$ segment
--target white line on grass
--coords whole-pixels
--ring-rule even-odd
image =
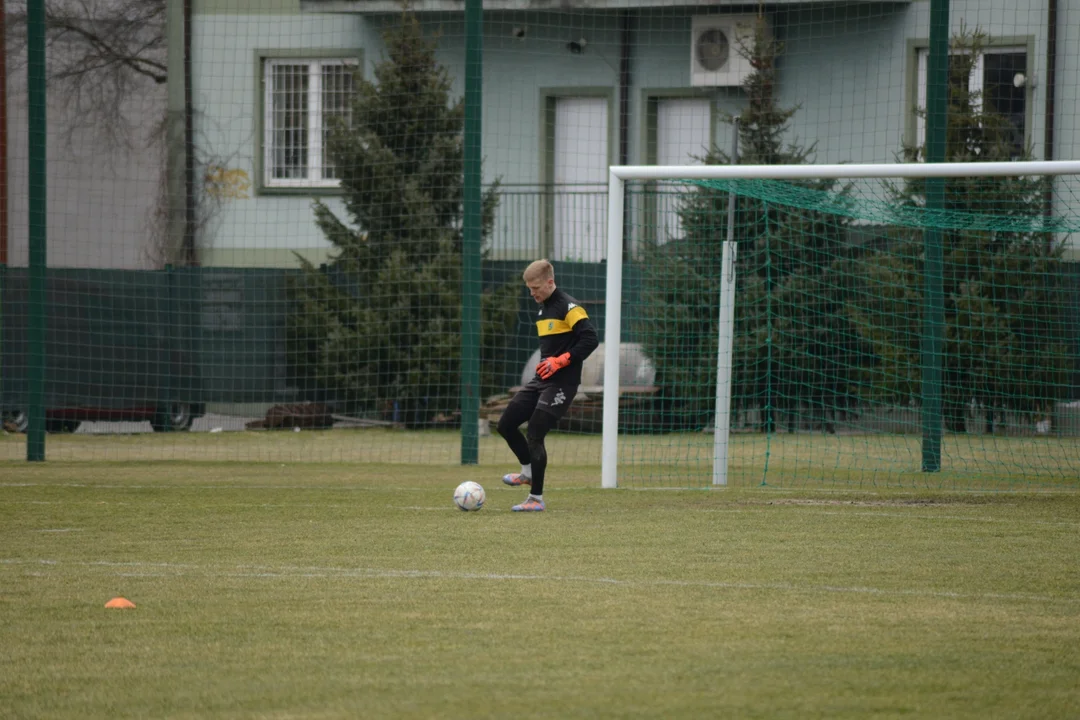
[[[1018,601],[1079,603],[1079,596],[1052,596],[1022,593],[968,592],[914,589],[888,589],[856,586],[802,585],[791,583],[753,583],[683,580],[628,580],[615,578],[553,575],[452,572],[432,570],[409,570],[361,568],[242,565],[223,567],[211,567],[189,564],[98,561],[76,562],[41,559],[0,558],[0,566],[34,565],[90,567],[119,569],[114,575],[121,577],[177,577],[190,574],[212,577],[285,579],[296,578],[477,580],[597,584],[624,587],[674,587],[694,589],[761,590],[800,593],[820,593],[929,597],[968,600]]]
[[[740,514],[760,509],[791,508],[805,514],[931,520],[1022,523],[1032,525],[1080,527],[1080,522],[1039,520],[1020,518],[1002,519],[988,516],[928,515],[901,511],[905,506],[882,502],[881,507],[889,506],[891,511],[820,510],[816,504],[792,503],[767,504],[753,503],[729,507],[654,507],[647,511],[653,513],[681,513]],[[345,503],[282,503],[214,502],[215,507],[220,507],[344,508],[353,507]],[[333,490],[338,489],[361,490],[366,488],[338,488],[327,486],[163,486],[170,489],[260,489]],[[590,508],[584,511],[588,514],[626,514],[640,510],[636,508],[610,507],[606,508]],[[447,511],[456,509],[452,505],[442,506],[389,506],[394,510],[417,511]],[[83,501],[10,501],[12,504],[71,505],[103,502],[87,500]],[[83,487],[113,489],[161,489],[161,486],[128,486],[65,484],[64,487]],[[398,491],[420,491],[430,495],[431,488],[383,488]],[[847,508],[866,506],[862,503],[842,503],[837,506]],[[928,504],[910,505],[909,511],[925,510]],[[937,508],[955,507],[953,503],[939,503]],[[129,505],[130,503],[119,501],[109,501],[114,505]],[[560,488],[560,492],[567,490],[583,490],[588,488]],[[66,532],[69,530],[40,530],[37,532]],[[180,506],[158,503],[157,507],[176,507]],[[499,508],[489,505],[492,512],[500,512]],[[10,487],[1,482],[0,487]]]
[[[302,490],[366,492],[432,492],[432,485],[395,486],[382,484],[366,485],[320,485],[316,484],[294,485],[272,484],[126,484],[83,482],[26,482],[20,483],[0,482],[0,488],[15,488],[38,487],[130,490]],[[884,491],[853,486],[849,488],[777,487],[754,487],[753,492],[766,496],[796,492],[814,495],[865,495],[885,498],[880,504],[895,504],[905,497],[920,497],[923,492],[938,493],[944,497],[972,497],[983,496],[1007,498],[1014,495],[1047,497],[1060,495],[1075,496],[1078,488],[1062,488],[1024,487],[1006,490],[991,490],[944,488],[899,488]],[[622,487],[616,490],[602,490],[603,493],[648,493],[661,492],[722,495],[737,489],[691,486],[681,487]],[[559,492],[602,491],[598,485],[575,485],[558,487]],[[839,500],[836,504],[855,505],[880,503],[854,500],[847,502]],[[937,505],[949,503],[930,498],[929,502],[918,505]],[[766,505],[783,504],[769,499]],[[50,504],[57,501],[33,501],[43,504]]]

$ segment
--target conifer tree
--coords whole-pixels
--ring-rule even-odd
[[[1058,269],[1063,246],[1041,230],[1038,221],[1044,213],[1049,177],[970,177],[945,179],[945,210],[952,212],[989,214],[1001,219],[1003,230],[959,229],[946,221],[942,234],[944,269],[945,344],[942,365],[942,395],[946,430],[957,432],[969,430],[967,418],[971,404],[985,407],[987,428],[992,430],[995,412],[1047,413],[1067,389],[1068,345],[1065,335],[1067,303]],[[848,309],[863,337],[872,344],[874,361],[865,369],[865,391],[882,402],[906,404],[921,397],[920,345],[923,304],[922,231],[908,231],[897,245],[869,259],[864,297],[873,300]],[[950,59],[946,137],[946,162],[982,162],[1032,159],[1030,146],[1017,153],[1014,127],[983,92],[971,89],[970,79],[989,40],[984,32],[963,30],[954,37]],[[895,204],[921,208],[925,205],[926,180],[912,179],[886,186]],[[902,147],[901,158],[908,162],[925,161],[925,144]]]
[[[733,378],[733,401],[743,410],[761,410],[762,430],[774,431],[777,408],[793,413],[808,409],[826,423],[823,412],[838,405],[848,390],[843,354],[850,352],[848,325],[839,291],[824,280],[833,262],[845,254],[847,220],[739,195],[736,204],[734,238],[738,243]],[[646,350],[655,366],[663,400],[661,414],[670,429],[701,427],[710,421],[714,408],[719,292],[723,242],[727,237],[728,191],[702,186],[683,193],[678,211],[683,235],[667,243],[649,242],[643,254],[644,296],[641,332]],[[787,141],[791,119],[800,108],[779,106],[776,99],[777,61],[783,46],[766,34],[764,21],[757,22],[751,47],[739,48],[754,69],[742,84],[748,105],[739,118],[739,164],[802,164],[814,161],[815,147]],[[723,149],[714,146],[701,160],[706,164],[733,164],[733,158]],[[824,179],[795,183],[816,190],[836,190],[837,181]]]
[[[325,202],[314,202],[315,221],[333,247],[328,265],[318,269],[302,259],[303,271],[293,290],[295,308],[289,318],[290,364],[295,380],[310,394],[344,403],[354,412],[382,411],[412,426],[421,426],[458,409],[461,330],[464,102],[450,99],[451,78],[435,57],[435,41],[425,37],[415,16],[406,9],[399,24],[385,33],[388,58],[375,69],[374,83],[357,76],[348,119],[338,118],[328,138],[329,155],[341,181],[348,220],[338,217]],[[482,393],[494,390],[502,340],[517,318],[515,287],[485,292],[482,299]],[[497,187],[491,187],[483,197],[483,238],[490,236],[497,202]]]

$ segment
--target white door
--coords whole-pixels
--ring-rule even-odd
[[[710,100],[705,99],[661,99],[657,101],[656,144],[658,165],[702,165],[700,158],[708,153],[712,139]],[[657,205],[657,241],[663,243],[681,236],[681,225],[678,215],[678,194],[686,190],[688,186],[675,186],[671,184],[661,184]]]
[[[598,262],[604,258],[606,250],[606,230],[608,161],[608,101],[604,98],[582,97],[569,97],[556,99],[554,138],[554,260]]]

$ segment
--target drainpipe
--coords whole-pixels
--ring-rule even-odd
[[[631,11],[625,10],[619,13],[621,41],[620,52],[619,85],[620,89],[619,112],[619,165],[629,165],[629,129],[630,107],[631,63],[633,32]]]
[[[5,7],[0,3],[0,268],[6,267],[8,260],[8,186],[7,157],[6,56],[6,32]]]
[[[1054,160],[1055,130],[1057,29],[1058,21],[1058,0],[1048,0],[1046,69],[1045,118],[1044,161]],[[1044,205],[1044,213],[1048,216],[1052,215],[1053,209],[1053,187],[1051,183],[1045,192]]]
[[[634,23],[633,10],[623,10],[619,15],[621,41],[619,73],[619,126],[618,161],[620,165],[629,165],[629,149],[630,95],[632,79],[631,66]],[[628,257],[628,247],[631,234],[629,224],[631,207],[624,203],[624,218],[623,249],[624,257]]]

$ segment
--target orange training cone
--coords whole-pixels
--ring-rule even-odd
[[[136,607],[134,603],[122,597],[117,597],[112,599],[105,604],[105,608],[118,609],[132,609]]]

